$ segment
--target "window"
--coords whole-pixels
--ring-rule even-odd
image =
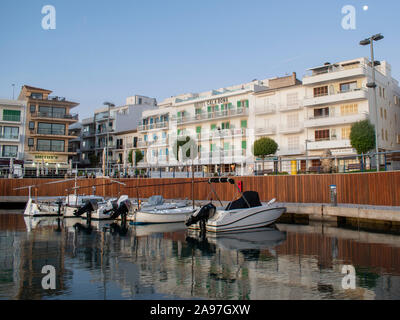
[[[10,110],[4,109],[3,112],[3,121],[10,121],[19,122],[21,117],[21,111],[17,110]]]
[[[349,104],[345,105],[341,105],[341,115],[343,116],[353,114],[357,114],[358,112],[358,104]]]
[[[382,95],[384,99],[385,97],[385,88],[382,88]]]
[[[384,109],[384,117],[386,121],[387,119],[387,111],[388,110]]]
[[[287,96],[287,106],[297,106],[299,103],[298,98],[298,94],[297,92],[295,93],[288,93]]]
[[[37,151],[45,151],[60,152],[64,152],[65,148],[64,149],[65,142],[62,140],[50,140],[38,139],[37,142]]]
[[[36,111],[36,105],[32,105],[31,103],[30,107],[30,111],[31,113],[35,113]]]
[[[328,129],[324,130],[316,130],[315,133],[315,141],[319,141],[328,140],[330,139],[330,130]]]
[[[314,97],[317,97],[324,96],[328,95],[328,86],[322,86],[324,87],[320,87],[314,88]]]
[[[228,151],[230,148],[230,143],[229,142],[225,142],[224,145],[224,151]]]
[[[138,100],[138,104],[141,105],[142,103],[142,98],[139,98]]]
[[[34,139],[32,138],[28,138],[28,146],[31,146],[29,147],[34,146]]]
[[[299,126],[299,116],[296,112],[296,114],[288,115],[287,118],[287,127],[290,128],[295,128]]]
[[[196,129],[196,133],[199,134],[201,133],[201,126],[197,126]]]
[[[225,122],[221,124],[221,128],[224,129],[229,129],[230,127],[230,123],[229,122]]]
[[[34,99],[43,99],[43,94],[41,93],[31,93],[31,98]]]
[[[388,141],[388,133],[386,129],[385,132],[385,140]]]
[[[314,118],[327,117],[329,117],[329,107],[325,107],[327,108],[322,108],[314,109]]]
[[[6,127],[6,125],[3,129],[3,138],[8,139],[18,139],[19,137],[19,128],[17,127]]]
[[[350,139],[351,127],[343,127],[341,130],[341,135],[342,139]]]
[[[242,149],[245,150],[247,149],[247,142],[248,141],[244,140],[242,142]]]
[[[31,121],[29,123],[29,128],[30,130],[34,130],[35,128],[35,123]]]
[[[246,129],[247,127],[247,120],[241,120],[241,127],[242,129]]]
[[[248,108],[249,106],[249,101],[247,100],[242,100],[237,102],[237,107],[240,108]]]
[[[65,124],[47,123],[38,123],[38,134],[42,134],[59,135],[65,135]]]
[[[299,149],[299,136],[291,136],[289,137],[288,138],[288,150],[291,151],[295,151]]]
[[[340,84],[340,92],[344,92],[355,91],[353,90],[357,89],[357,82],[355,81],[353,82],[344,83]]]
[[[212,152],[216,151],[216,144],[210,144],[210,152]]]
[[[2,156],[5,157],[16,158],[18,154],[18,146],[12,146],[4,145],[3,148],[2,152]]]
[[[65,118],[66,113],[66,109],[65,108],[46,106],[39,106],[39,112],[41,116],[43,116],[53,118]]]
[[[210,126],[211,131],[213,131],[217,129],[217,128],[216,124],[211,124],[211,128]]]

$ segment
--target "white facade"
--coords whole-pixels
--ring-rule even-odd
[[[25,125],[26,103],[25,101],[0,99],[0,159],[12,159],[23,160],[24,156]]]
[[[351,146],[349,137],[351,124],[368,118],[374,125],[376,121],[372,90],[367,88],[367,83],[371,82],[372,69],[368,65],[369,61],[365,57],[310,69],[310,75],[305,77],[302,83],[296,79],[295,75],[279,78],[263,80],[196,94],[184,94],[166,99],[160,103],[158,109],[143,112],[141,124],[138,128],[139,138],[138,146],[145,154],[144,167],[164,167],[167,172],[173,167],[191,166],[192,161],[178,162],[174,153],[177,137],[184,138],[189,135],[198,144],[198,156],[194,161],[193,165],[203,165],[203,170],[210,172],[220,171],[241,174],[247,174],[260,168],[261,164],[257,164],[251,150],[256,139],[267,136],[272,138],[280,145],[276,156],[286,161],[280,161],[278,170],[290,172],[302,170],[313,165],[305,160],[292,163],[290,159],[321,156],[326,149],[330,150],[334,156],[355,155],[355,151]],[[380,150],[400,150],[400,89],[397,81],[391,77],[390,65],[386,62],[377,67],[376,75],[378,103],[378,141]],[[274,169],[273,161],[265,169]]]

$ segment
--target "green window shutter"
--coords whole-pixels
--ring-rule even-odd
[[[241,120],[241,128],[247,128],[247,120]]]
[[[214,109],[214,111],[217,111],[215,112],[219,111],[219,106],[217,104]]]
[[[212,132],[214,130],[216,130],[216,124],[212,124],[211,127]]]
[[[249,106],[249,100],[246,100],[245,103],[246,108],[250,107]]]
[[[15,121],[19,122],[20,121],[20,117],[21,111],[17,110],[8,110],[4,109],[3,112],[3,120],[6,121]]]
[[[242,149],[245,149],[243,150],[247,149],[247,142],[248,141],[244,140],[242,142]]]
[[[221,104],[221,111],[224,111],[225,109],[225,105],[223,104]]]
[[[215,151],[216,147],[215,144],[210,144],[210,150],[211,152]]]
[[[226,124],[226,129],[229,129],[230,127],[230,123],[228,121]]]
[[[230,144],[229,142],[225,142],[224,145],[224,149],[225,151],[229,150]]]
[[[241,101],[238,101],[237,103],[237,107],[240,108],[241,106]]]
[[[178,118],[182,117],[181,116],[181,112],[178,112],[177,115]]]
[[[201,126],[197,126],[199,127],[196,127],[196,133],[199,133],[197,134],[201,133]]]
[[[183,130],[179,129],[177,131],[178,137],[182,131]]]
[[[212,110],[211,105],[210,107],[209,105],[207,109],[209,114],[210,112],[211,114]]]

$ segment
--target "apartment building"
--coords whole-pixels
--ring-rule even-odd
[[[115,134],[115,138],[116,142],[115,148],[113,151],[113,162],[117,165],[113,167],[119,172],[129,175],[133,175],[134,158],[133,154],[133,163],[129,163],[129,153],[137,149],[138,147],[138,141],[139,135],[136,128],[132,130],[122,131]]]
[[[197,172],[248,174],[261,168],[261,161],[253,156],[252,149],[255,140],[264,137],[271,137],[279,144],[279,150],[274,157],[275,163],[271,161],[267,164],[266,168],[295,173],[301,170],[305,171],[309,166],[320,166],[319,158],[328,148],[334,157],[348,157],[353,160],[337,160],[336,165],[340,168],[346,163],[357,161],[356,152],[351,146],[349,137],[352,124],[361,120],[368,119],[378,127],[378,144],[381,151],[399,150],[400,89],[396,80],[392,78],[390,65],[383,61],[377,68],[376,76],[378,99],[378,118],[376,118],[372,90],[366,86],[372,81],[372,69],[367,58],[359,58],[353,60],[327,64],[309,69],[309,74],[301,81],[296,78],[296,74],[272,79],[257,80],[243,84],[200,93],[183,94],[166,99],[160,103],[158,109],[144,111],[138,130],[138,147],[145,155],[145,159],[141,166],[148,168],[162,168],[164,172],[190,170],[191,161],[177,161],[175,153],[177,140],[189,137],[197,143],[198,155],[193,163]]]
[[[306,131],[307,148],[309,156],[322,155],[323,150],[329,149],[334,156],[355,155],[356,151],[351,147],[350,138],[351,125],[361,120],[368,119],[376,126],[378,134],[378,145],[380,151],[399,150],[400,146],[400,128],[399,124],[400,110],[400,89],[398,85],[398,81],[392,78],[390,65],[383,60],[376,68],[377,100],[377,113],[376,111],[373,96],[373,89],[367,87],[367,84],[372,82],[372,69],[369,61],[366,57],[352,60],[335,63],[327,63],[321,66],[310,69],[311,74],[303,78],[303,84],[306,90],[306,94],[303,104],[306,111],[306,118],[304,124]],[[319,160],[314,160],[312,165],[319,165]],[[345,160],[339,160],[339,168]]]
[[[70,113],[71,109],[79,104],[69,101],[62,97],[54,96],[50,96],[52,91],[45,89],[23,85],[18,99],[26,102],[27,108],[25,126],[25,145],[24,160],[25,174],[35,176],[38,171],[44,174],[60,174],[69,169],[68,156],[76,154],[68,151],[68,141],[77,137],[69,135],[68,131],[69,125],[78,121],[78,116]],[[39,166],[42,170],[37,170]]]
[[[22,163],[24,154],[25,122],[26,102],[24,101],[0,99],[0,164],[3,165],[8,166],[11,158],[17,162]]]

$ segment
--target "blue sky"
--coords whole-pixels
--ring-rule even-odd
[[[81,104],[76,109],[82,119],[88,116],[105,101],[111,101],[118,105],[124,104],[126,96],[139,94],[155,97],[159,101],[173,95],[189,92],[198,92],[265,78],[285,75],[295,71],[301,79],[307,69],[320,64],[370,55],[367,47],[358,46],[359,40],[376,33],[384,33],[385,39],[376,44],[377,59],[386,60],[392,65],[393,76],[400,80],[400,60],[399,23],[400,1],[396,0],[323,1],[319,0],[290,1],[250,0],[245,1],[229,0],[148,0],[144,1],[126,0],[44,0],[0,0],[0,98],[12,98],[12,83],[16,83],[16,96],[23,83],[53,90],[55,95],[64,96]],[[44,5],[53,5],[56,9],[56,30],[43,30],[41,26],[42,17],[41,10]],[[344,5],[353,5],[356,9],[356,30],[345,30],[340,26],[343,15],[340,11]],[[363,10],[363,5],[368,5],[368,11]]]

